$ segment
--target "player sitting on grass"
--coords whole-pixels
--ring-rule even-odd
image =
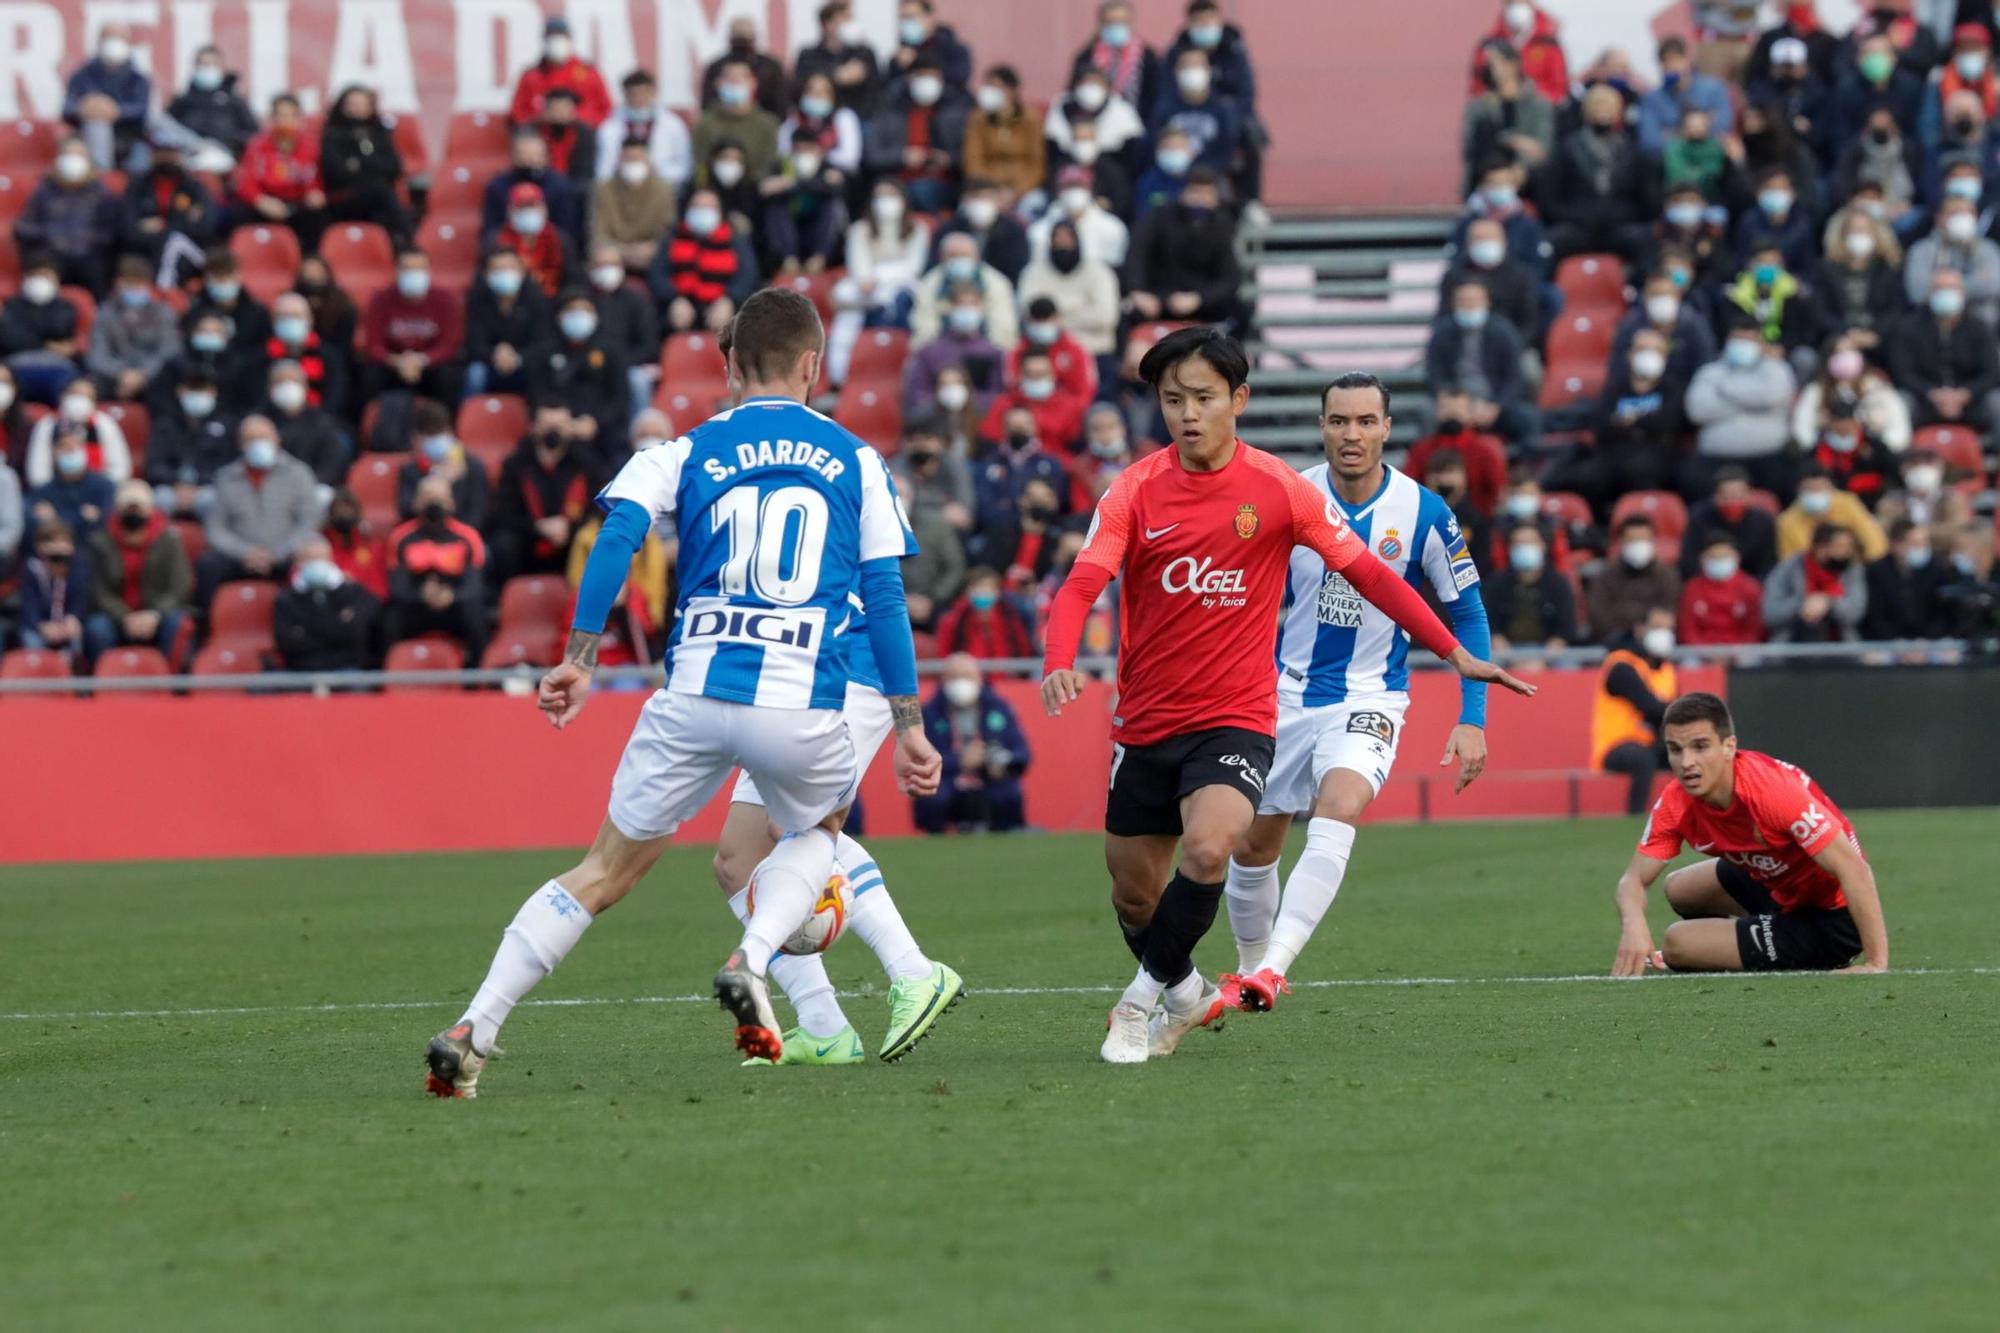
[[[1657,799],[1636,853],[1617,884],[1617,903],[1624,927],[1611,974],[1634,977],[1650,965],[1680,971],[1887,970],[1888,940],[1875,879],[1850,822],[1807,774],[1790,764],[1738,747],[1731,715],[1723,701],[1713,694],[1691,693],[1669,704],[1661,724],[1674,783]],[[1645,916],[1645,893],[1686,841],[1701,852],[1719,855],[1668,874],[1665,897],[1683,920],[1669,927],[1658,955]],[[1848,966],[1858,952],[1863,964]]]

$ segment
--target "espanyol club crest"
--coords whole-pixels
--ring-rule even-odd
[[[1259,520],[1255,505],[1250,503],[1246,503],[1239,507],[1234,517],[1234,530],[1240,539],[1251,539],[1259,529]]]
[[[1385,560],[1395,560],[1401,555],[1402,548],[1396,528],[1390,528],[1379,541],[1377,549],[1380,556]]]

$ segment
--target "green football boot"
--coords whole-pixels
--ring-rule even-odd
[[[931,972],[925,977],[896,982],[889,991],[890,1023],[879,1053],[882,1061],[895,1062],[907,1055],[932,1029],[945,1013],[963,998],[965,989],[962,979],[952,968],[934,962]]]
[[[817,1038],[796,1027],[783,1034],[781,1058],[775,1062],[760,1057],[743,1061],[743,1067],[779,1065],[815,1065],[822,1066],[856,1064],[864,1062],[866,1058],[865,1046],[856,1030],[850,1025],[831,1037]]]

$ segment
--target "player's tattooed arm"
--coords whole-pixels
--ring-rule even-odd
[[[578,666],[587,671],[594,670],[598,663],[601,634],[574,629],[570,633],[563,659]]]
[[[920,703],[917,697],[913,695],[888,696],[895,730],[899,733],[922,728],[923,720]]]

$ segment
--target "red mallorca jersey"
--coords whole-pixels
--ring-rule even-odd
[[[1290,555],[1295,544],[1315,548],[1334,570],[1357,572],[1364,595],[1394,596],[1381,585],[1392,582],[1407,591],[1352,532],[1329,500],[1287,464],[1238,440],[1231,461],[1215,472],[1190,472],[1170,446],[1122,471],[1100,501],[1071,582],[1097,583],[1122,574],[1118,701],[1112,736],[1125,745],[1145,745],[1194,731],[1234,726],[1272,736],[1276,721],[1275,641]],[[1096,589],[1077,606],[1051,616],[1047,668],[1067,668],[1073,662],[1082,615]],[[1412,627],[1426,647],[1449,654],[1456,642],[1413,592],[1402,616],[1423,618]]]
[[[1685,840],[1700,853],[1714,855],[1738,866],[1766,887],[1782,909],[1847,907],[1837,879],[1811,858],[1842,836],[1860,853],[1859,841],[1850,822],[1810,776],[1797,767],[1756,751],[1738,750],[1734,762],[1734,795],[1730,807],[1721,811],[1692,796],[1677,784],[1665,788],[1654,807],[1638,850],[1656,860],[1672,860]]]

